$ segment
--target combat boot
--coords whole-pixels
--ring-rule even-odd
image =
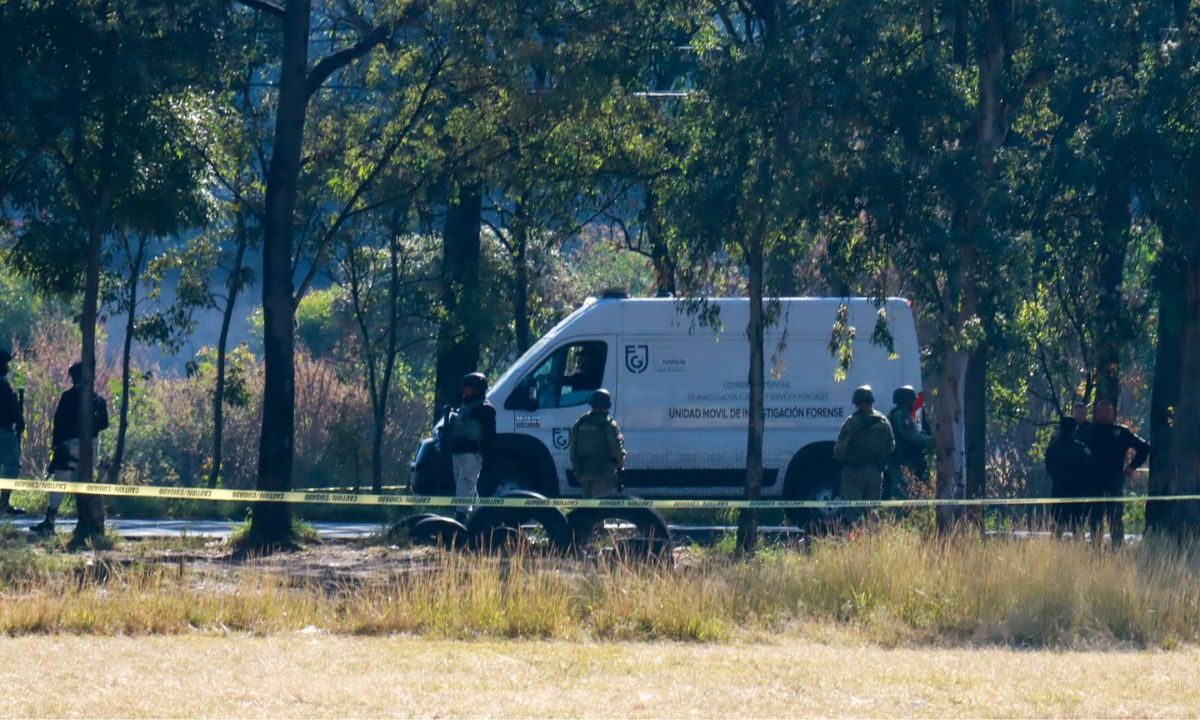
[[[0,496],[0,514],[11,515],[22,515],[26,514],[26,510],[23,508],[15,507],[10,503],[11,491],[5,491]]]
[[[32,534],[46,536],[52,536],[55,532],[55,523],[56,511],[52,510],[48,510],[45,519],[41,522],[30,527],[29,530]]]

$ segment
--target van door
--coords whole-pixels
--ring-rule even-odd
[[[575,421],[589,409],[588,402],[594,390],[605,388],[616,394],[616,376],[613,358],[616,344],[612,336],[576,338],[565,341],[550,351],[518,385],[505,403],[505,409],[514,412],[513,425],[517,433],[536,437],[550,451],[556,467],[560,494],[579,494],[578,482],[568,483],[570,432]]]

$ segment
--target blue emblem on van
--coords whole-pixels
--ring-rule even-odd
[[[648,368],[649,362],[649,357],[648,345],[627,345],[625,348],[625,365],[628,371],[637,374],[643,373]]]
[[[553,428],[552,435],[553,444],[556,449],[565,450],[570,447],[571,433],[571,428]]]

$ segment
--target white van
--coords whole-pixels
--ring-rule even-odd
[[[498,447],[481,476],[480,494],[527,488],[552,497],[578,497],[582,490],[569,468],[570,430],[595,388],[606,387],[613,395],[613,413],[623,431],[628,455],[622,479],[627,493],[649,498],[736,498],[743,494],[748,417],[748,299],[709,299],[719,310],[719,330],[699,322],[675,299],[633,299],[606,297],[588,300],[544,336],[492,384],[487,397],[497,410]],[[890,410],[892,390],[903,385],[921,386],[919,351],[911,308],[906,300],[893,297],[884,304],[895,355],[870,341],[879,309],[873,300],[858,298],[848,300],[850,323],[857,328],[852,369],[841,383],[835,379],[836,362],[829,350],[831,328],[842,298],[788,298],[780,300],[777,322],[767,329],[763,497],[824,499],[833,497],[839,482],[831,451],[841,423],[854,410],[849,400],[856,385],[871,384],[882,412]],[[421,495],[448,492],[453,483],[431,440],[423,443],[413,464],[412,488]]]

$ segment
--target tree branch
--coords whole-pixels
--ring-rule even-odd
[[[283,7],[267,0],[235,0],[235,2],[251,9],[263,11],[278,17],[283,17],[284,11]]]
[[[364,56],[387,39],[391,31],[391,27],[387,25],[381,25],[376,27],[359,41],[328,56],[319,61],[308,74],[306,82],[306,96],[311,97],[332,74],[356,60]]]

